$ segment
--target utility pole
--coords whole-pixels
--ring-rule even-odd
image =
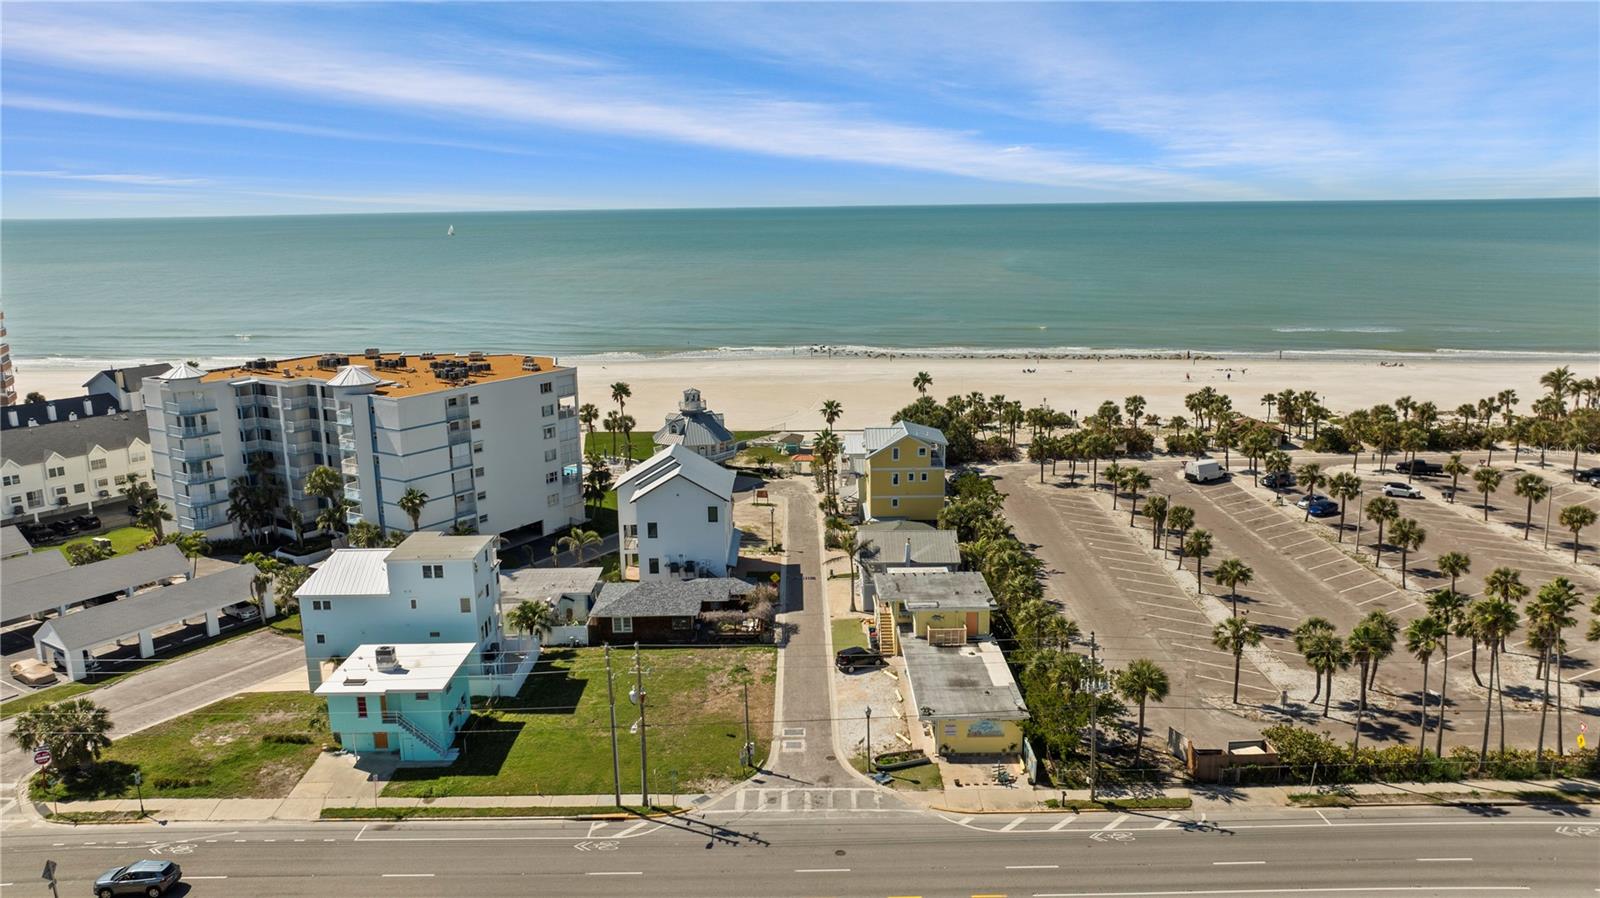
[[[616,807],[622,807],[620,788],[620,763],[617,738],[617,733],[611,657],[611,648],[608,643],[605,648],[605,655],[607,679],[608,703],[610,719],[610,740],[613,766],[614,796]]]
[[[1547,514],[1544,528],[1543,541],[1543,549],[1548,550],[1551,515],[1555,504],[1557,487],[1553,485],[1546,501],[1547,509]]]
[[[1356,554],[1359,558],[1360,547],[1359,543],[1362,523],[1362,499],[1363,491],[1359,489],[1356,497],[1357,513],[1356,530],[1354,540],[1354,546]]]
[[[745,735],[744,753],[746,760],[746,765],[753,767],[753,742],[751,738],[748,697],[748,674],[746,680],[742,685],[743,695]]]
[[[641,807],[646,808],[650,807],[647,779],[648,763],[646,721],[646,694],[642,684],[642,663],[640,659],[639,644],[636,640],[634,647],[634,656],[636,679],[635,693],[639,710],[639,729],[641,760]]]
[[[776,504],[769,499],[769,547],[776,545],[775,532],[775,512]]]
[[[1088,690],[1091,700],[1091,736],[1089,782],[1090,801],[1096,800],[1097,780],[1097,745],[1098,741],[1097,722],[1098,699],[1100,692],[1100,682],[1097,657],[1097,644],[1094,631],[1091,630],[1090,641],[1091,664]]]
[[[867,773],[870,775],[875,772],[875,761],[871,745],[870,734],[870,725],[872,714],[872,710],[869,705],[865,710],[866,730]]]

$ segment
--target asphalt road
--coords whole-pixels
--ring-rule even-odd
[[[1389,809],[1358,811],[1286,811],[1207,822],[1161,814],[957,818],[915,812],[868,817],[833,814],[716,814],[704,819],[596,824],[564,821],[441,822],[391,825],[321,824],[266,826],[82,827],[8,833],[0,857],[6,895],[48,895],[47,886],[36,878],[47,859],[57,861],[62,895],[84,894],[93,875],[137,857],[171,858],[183,865],[192,896],[255,894],[434,896],[438,895],[683,896],[1045,896],[1309,894],[1594,895],[1600,884],[1600,824],[1533,809],[1510,809],[1498,817],[1459,809]]]

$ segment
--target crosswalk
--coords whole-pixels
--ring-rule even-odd
[[[747,813],[798,814],[844,811],[853,813],[903,811],[906,807],[891,795],[877,789],[846,787],[840,788],[768,787],[748,786],[737,790],[719,802],[716,809]]]

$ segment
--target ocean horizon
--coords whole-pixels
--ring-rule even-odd
[[[11,220],[0,222],[6,320],[14,358],[67,365],[186,358],[224,360],[362,348],[532,351],[597,358],[769,356],[812,353],[951,355],[1232,355],[1566,357],[1600,354],[1600,198],[1523,200],[824,207],[545,212],[406,213],[165,219]]]

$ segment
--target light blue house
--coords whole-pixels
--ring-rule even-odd
[[[327,701],[330,726],[344,749],[360,754],[395,753],[400,761],[424,764],[450,764],[460,753],[453,745],[458,732],[471,715],[469,661],[475,657],[477,646],[473,643],[390,644],[386,645],[361,644],[315,691]]]

